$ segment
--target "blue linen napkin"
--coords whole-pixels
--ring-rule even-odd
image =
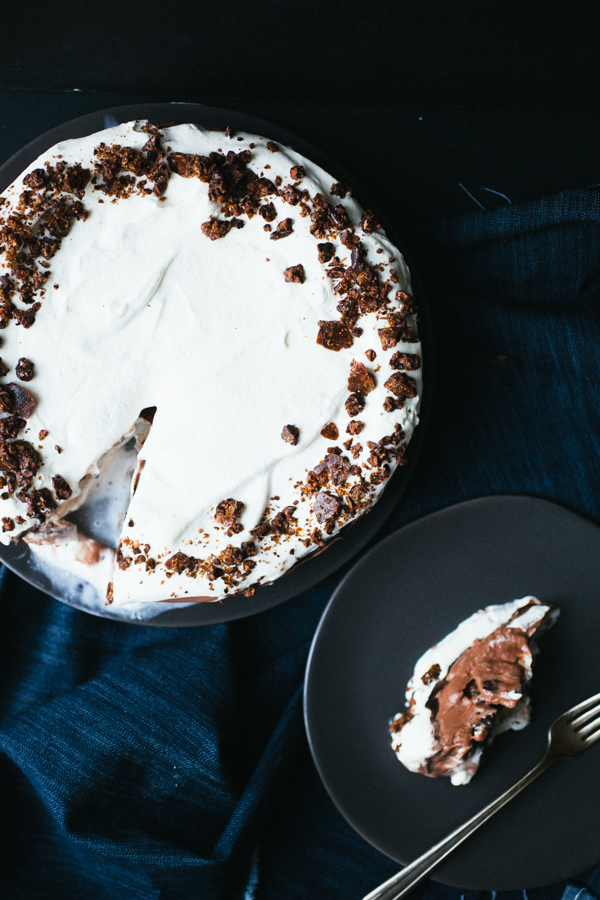
[[[365,843],[341,818],[326,795],[310,759],[301,716],[302,682],[309,644],[323,608],[343,571],[277,609],[228,625],[183,630],[136,627],[91,617],[54,601],[5,571],[0,580],[0,773],[3,838],[0,844],[0,896],[9,900],[48,898],[99,900],[238,900],[355,900],[395,872],[398,866]],[[410,236],[415,261],[425,282],[434,320],[438,380],[426,444],[408,492],[380,536],[436,508],[481,495],[519,492],[554,500],[598,522],[598,461],[600,457],[600,194],[593,188],[423,226]],[[585,900],[600,890],[599,868],[563,885],[514,894],[514,900]],[[478,895],[429,882],[415,896],[427,900],[474,900]]]

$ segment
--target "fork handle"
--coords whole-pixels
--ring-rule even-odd
[[[432,870],[481,825],[532,782],[553,763],[556,757],[548,752],[537,765],[511,787],[478,813],[395,875],[364,897],[363,900],[399,900],[426,878]]]

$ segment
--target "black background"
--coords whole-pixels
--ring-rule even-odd
[[[4,4],[0,48],[0,162],[44,130],[86,112],[139,101],[193,101],[253,113],[294,130],[329,152],[374,194],[395,218],[410,243],[410,225],[420,219],[495,207],[507,203],[496,191],[516,202],[546,193],[600,182],[600,138],[599,17],[596,3],[557,3],[520,0],[465,0],[461,2],[422,0],[324,2],[179,0],[159,6],[125,2],[90,5],[65,2]]]

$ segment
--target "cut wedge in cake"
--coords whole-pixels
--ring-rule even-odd
[[[79,542],[55,524],[80,507],[111,449],[135,436],[139,456],[106,591],[109,602],[221,599],[274,580],[372,507],[399,465],[416,426],[422,389],[422,357],[409,269],[373,214],[363,209],[344,186],[295,151],[253,134],[209,131],[190,124],[159,129],[146,122],[132,122],[54,146],[27,169],[0,197],[0,513],[3,543],[27,534],[27,541]]]
[[[528,596],[508,603],[490,606],[473,614],[418,660],[406,691],[406,711],[395,716],[390,725],[392,747],[400,761],[411,771],[431,777],[448,776],[454,785],[467,784],[477,771],[484,748],[501,731],[525,728],[531,716],[528,687],[531,680],[533,656],[538,652],[536,639],[559,618],[558,607],[541,603],[536,597]]]

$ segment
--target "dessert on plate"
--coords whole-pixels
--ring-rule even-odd
[[[535,597],[529,596],[508,603],[489,606],[473,614],[418,660],[406,690],[406,711],[395,716],[390,725],[392,748],[403,765],[411,771],[433,777],[448,776],[453,785],[467,784],[478,769],[483,751],[497,733],[511,729],[520,730],[530,722],[531,711],[528,690],[532,675],[533,656],[538,652],[537,638],[558,619],[559,611],[556,606],[544,604]]]
[[[362,209],[348,189],[295,151],[254,134],[209,131],[191,124],[159,128],[140,120],[55,145],[29,167],[0,197],[0,514],[3,543],[23,537],[32,548],[70,542],[84,561],[102,560],[108,602],[220,599],[272,581],[372,507],[399,464],[417,423],[422,386],[422,363],[416,311],[408,268],[372,212]],[[74,539],[72,523],[64,518],[83,504],[108,452],[135,437],[137,461],[115,554]]]

